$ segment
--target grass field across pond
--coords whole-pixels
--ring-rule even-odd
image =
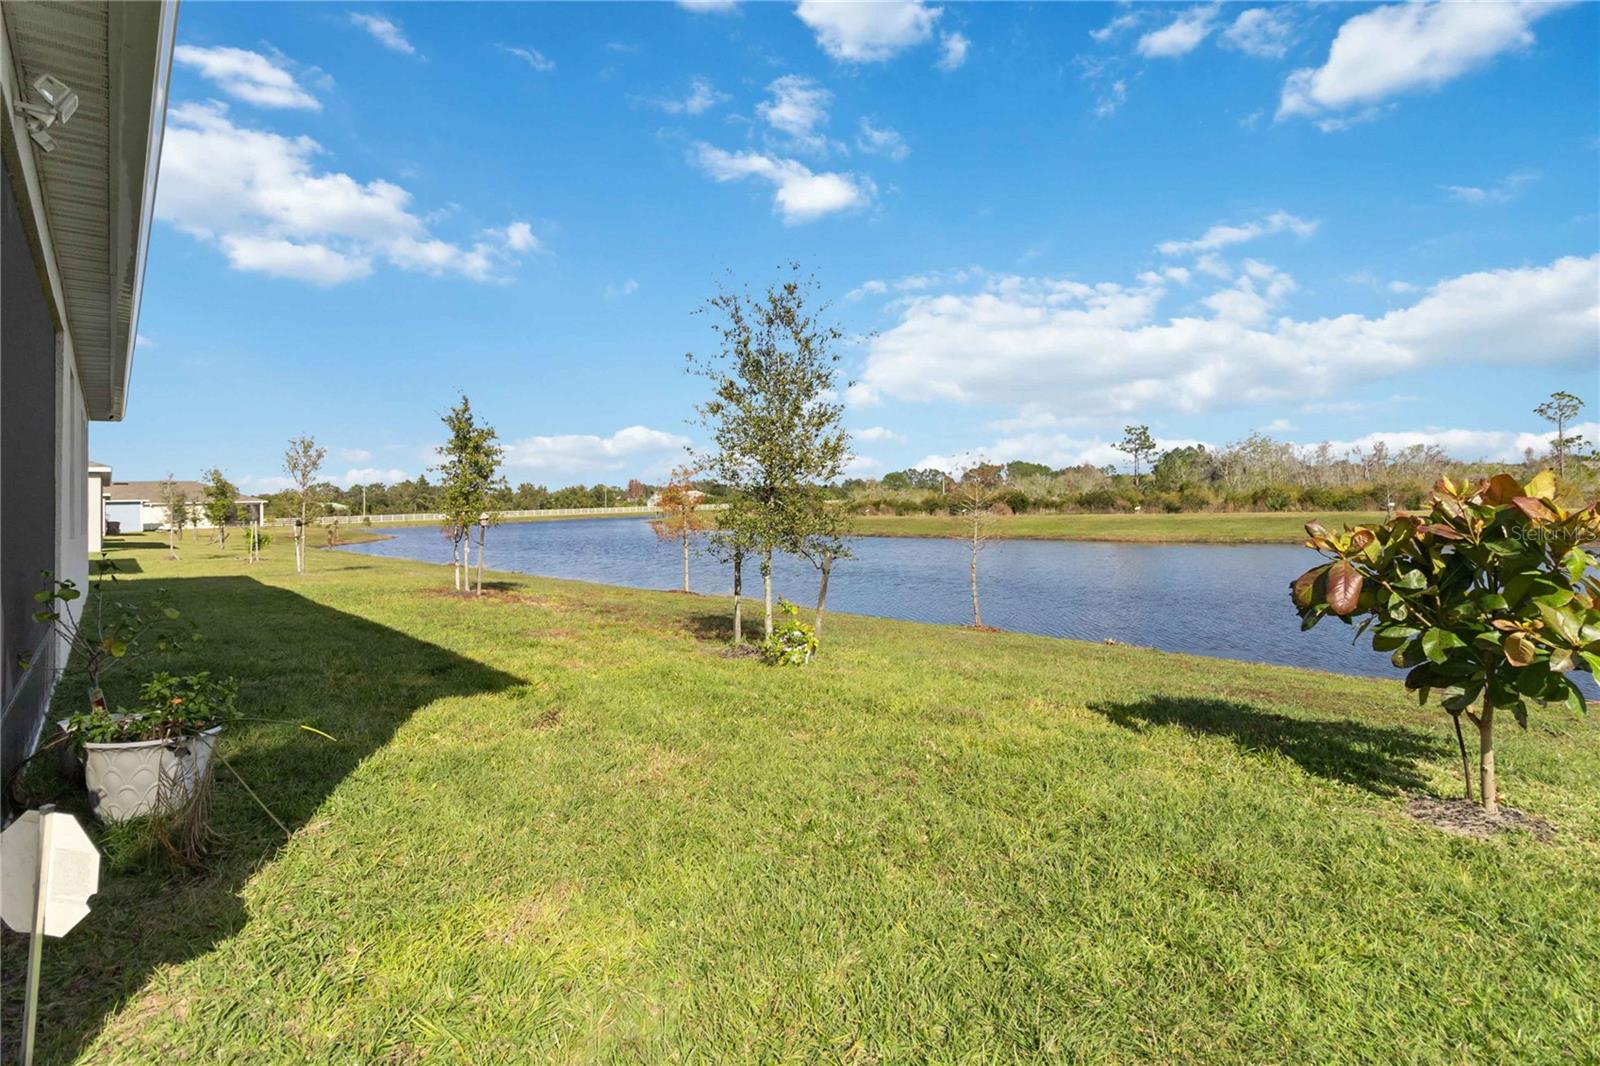
[[[987,528],[990,536],[998,538],[1142,542],[1231,543],[1292,543],[1305,540],[1304,524],[1315,519],[1334,529],[1383,519],[1383,512],[1252,512],[1248,513],[1022,514],[994,519]],[[900,516],[861,516],[853,519],[853,532],[862,535],[887,536],[959,537],[971,530],[960,515],[904,515]]]
[[[1459,777],[1446,717],[1385,682],[1034,637],[844,616],[830,618],[820,661],[795,671],[728,654],[725,602],[496,573],[483,599],[455,599],[446,567],[318,550],[298,577],[286,540],[257,565],[193,542],[171,563],[158,536],[121,540],[119,595],[142,600],[161,585],[207,637],[168,666],[238,676],[249,714],[314,723],[337,740],[265,722],[225,735],[219,751],[293,831],[287,840],[226,772],[217,779],[215,869],[200,879],[108,868],[88,920],[45,950],[40,1061],[97,1063],[962,1062],[1595,1062],[1600,1053],[1600,722],[1550,712],[1498,749],[1505,799],[1557,826],[1549,843],[1520,832],[1482,841],[1447,835],[1405,815],[1407,794],[1456,795]],[[17,1032],[24,952],[7,936],[4,1030]]]

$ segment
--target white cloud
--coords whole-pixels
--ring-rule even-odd
[[[834,59],[850,62],[882,62],[901,51],[929,40],[942,9],[928,6],[920,0],[800,0],[795,13],[814,33],[820,46]]]
[[[935,66],[942,71],[953,71],[963,66],[968,57],[971,41],[958,31],[941,35],[941,55]]]
[[[239,100],[262,107],[284,109],[321,110],[321,102],[297,82],[293,74],[277,61],[255,52],[231,47],[204,48],[190,45],[177,45],[172,56],[178,64],[193,68],[223,92]]]
[[[362,29],[390,51],[405,55],[412,55],[416,53],[416,49],[405,36],[399,25],[386,17],[358,12],[350,12],[349,17],[352,24]]]
[[[148,336],[141,334],[136,334],[135,343],[136,349],[143,350],[149,350],[157,347],[156,342]]]
[[[640,288],[638,283],[634,278],[629,278],[617,285],[607,285],[604,291],[605,297],[609,300],[633,295]]]
[[[1486,187],[1451,185],[1444,188],[1450,198],[1463,202],[1475,204],[1493,204],[1506,202],[1514,198],[1522,187],[1537,180],[1539,175],[1531,172],[1518,172],[1509,175],[1497,184]]]
[[[756,113],[774,129],[786,136],[790,145],[800,150],[821,154],[827,152],[828,142],[820,127],[826,127],[833,94],[809,78],[797,75],[785,75],[771,82],[768,87],[770,98],[756,105]]]
[[[753,177],[770,183],[774,189],[774,208],[789,225],[813,221],[831,213],[863,207],[872,202],[876,189],[869,177],[832,172],[816,173],[797,161],[750,151],[731,153],[700,142],[695,147],[695,161],[716,182],[730,182]]]
[[[342,253],[319,243],[297,243],[288,239],[237,234],[221,234],[218,240],[233,269],[329,286],[367,277],[372,273],[372,259],[367,255]]]
[[[1125,31],[1130,29],[1139,22],[1139,16],[1131,12],[1113,18],[1110,22],[1103,27],[1090,31],[1089,36],[1098,43],[1104,43]]]
[[[1113,413],[1162,409],[1194,410],[1323,398],[1343,384],[1444,365],[1591,365],[1600,353],[1600,260],[1600,256],[1562,258],[1544,266],[1472,273],[1441,281],[1410,305],[1374,318],[1351,313],[1313,320],[1269,319],[1259,305],[1283,298],[1292,282],[1265,264],[1246,265],[1252,299],[1211,306],[1211,317],[1159,314],[1166,288],[1159,284],[1095,284],[1046,278],[993,277],[978,291],[920,295],[904,300],[896,324],[874,338],[852,399],[863,404],[887,397],[911,401],[939,400]]]
[[[1430,427],[1422,430],[1376,431],[1354,439],[1329,442],[1335,454],[1342,454],[1356,448],[1368,453],[1374,445],[1381,442],[1392,452],[1417,445],[1437,446],[1454,458],[1467,461],[1520,462],[1528,448],[1539,454],[1549,452],[1555,431],[1531,433],[1510,431]],[[1600,437],[1600,421],[1568,426],[1568,434],[1579,434],[1592,441]]]
[[[635,474],[652,474],[666,471],[690,443],[689,438],[648,427],[636,425],[621,429],[607,437],[589,434],[534,436],[512,442],[506,446],[505,464],[509,469],[522,470],[553,477],[562,477],[625,470]]]
[[[1395,280],[1388,283],[1386,287],[1389,292],[1393,294],[1408,294],[1416,292],[1419,288],[1415,284],[1401,280]]]
[[[1243,11],[1223,33],[1221,38],[1228,45],[1251,56],[1276,59],[1284,56],[1293,39],[1293,27],[1287,8],[1251,8]]]
[[[1320,224],[1314,220],[1305,220],[1281,210],[1257,220],[1238,225],[1218,224],[1211,227],[1199,238],[1186,241],[1167,241],[1159,244],[1156,250],[1166,255],[1215,252],[1223,248],[1287,231],[1302,238],[1311,236]]]
[[[314,160],[323,150],[311,137],[290,137],[234,124],[223,105],[178,104],[170,110],[164,142],[156,216],[221,249],[235,269],[332,285],[368,276],[379,258],[401,268],[437,275],[451,273],[479,281],[496,280],[499,269],[538,243],[525,223],[514,223],[467,246],[433,237],[426,222],[413,211],[408,191],[383,179],[363,183],[341,172],[319,170]]]
[[[1140,37],[1136,45],[1136,52],[1147,58],[1174,58],[1186,55],[1198,47],[1212,31],[1218,12],[1218,5],[1195,6],[1181,13],[1170,23],[1160,29],[1149,32]]]
[[[899,132],[887,126],[881,127],[874,124],[871,119],[864,117],[859,120],[859,134],[856,141],[857,148],[866,153],[886,156],[895,161],[902,161],[908,156],[910,150],[903,137]]]
[[[684,114],[696,116],[729,99],[727,95],[717,91],[709,79],[702,76],[696,76],[691,79],[689,92],[682,98],[658,98],[647,101],[653,105],[671,114]]]
[[[360,463],[371,461],[373,454],[370,450],[359,448],[341,448],[338,453],[339,457],[348,462]]]
[[[680,8],[695,13],[726,13],[734,11],[737,7],[737,0],[677,0],[677,4]]]
[[[394,468],[361,467],[348,469],[341,475],[334,476],[330,479],[342,488],[349,488],[354,485],[369,485],[375,483],[390,485],[409,480],[412,476],[404,470]]]
[[[535,71],[543,73],[555,71],[557,64],[536,49],[515,46],[501,45],[500,49],[507,54],[520,59]]]
[[[1504,53],[1527,48],[1534,40],[1531,23],[1564,5],[1557,2],[1445,3],[1436,1],[1387,5],[1353,16],[1340,27],[1323,67],[1295,70],[1285,81],[1276,117],[1315,116],[1364,108],[1357,117],[1376,117],[1375,106],[1392,96],[1417,90],[1435,89]],[[1324,128],[1342,128],[1337,120]]]
[[[530,224],[519,221],[512,223],[499,232],[504,242],[506,248],[513,252],[527,252],[536,250],[539,246],[538,238],[534,234]]]
[[[871,443],[887,441],[896,442],[902,442],[906,439],[904,435],[882,426],[872,426],[849,431],[855,441]]]

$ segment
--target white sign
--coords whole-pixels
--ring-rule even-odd
[[[98,889],[100,854],[76,819],[68,813],[27,811],[0,834],[0,918],[16,932],[31,933],[34,928],[36,901],[43,910],[42,930],[46,936],[61,938],[89,913],[88,900]]]

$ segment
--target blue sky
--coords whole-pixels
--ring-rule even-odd
[[[681,458],[702,383],[683,374],[684,353],[709,348],[708,323],[691,313],[728,276],[760,286],[793,259],[818,275],[848,333],[846,406],[862,474],[970,457],[1107,463],[1124,423],[1148,423],[1160,442],[1226,443],[1259,429],[1302,444],[1436,441],[1462,457],[1514,457],[1544,429],[1530,408],[1558,387],[1578,392],[1600,413],[1600,7],[1591,4],[1199,5],[817,4],[191,4],[184,7],[128,416],[91,430],[92,451],[122,478],[194,477],[213,464],[250,489],[277,488],[284,441],[306,431],[328,446],[333,480],[391,480],[427,469],[443,411],[463,389],[507,441],[509,479],[551,484],[658,477]]]

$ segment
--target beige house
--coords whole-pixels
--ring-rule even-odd
[[[124,533],[165,529],[168,524],[165,481],[109,481],[104,491],[104,520],[106,530]],[[189,526],[196,528],[212,528],[204,509],[206,486],[199,481],[173,481],[176,490],[189,501]],[[242,495],[236,499],[241,524],[258,524],[264,521],[265,499]]]

